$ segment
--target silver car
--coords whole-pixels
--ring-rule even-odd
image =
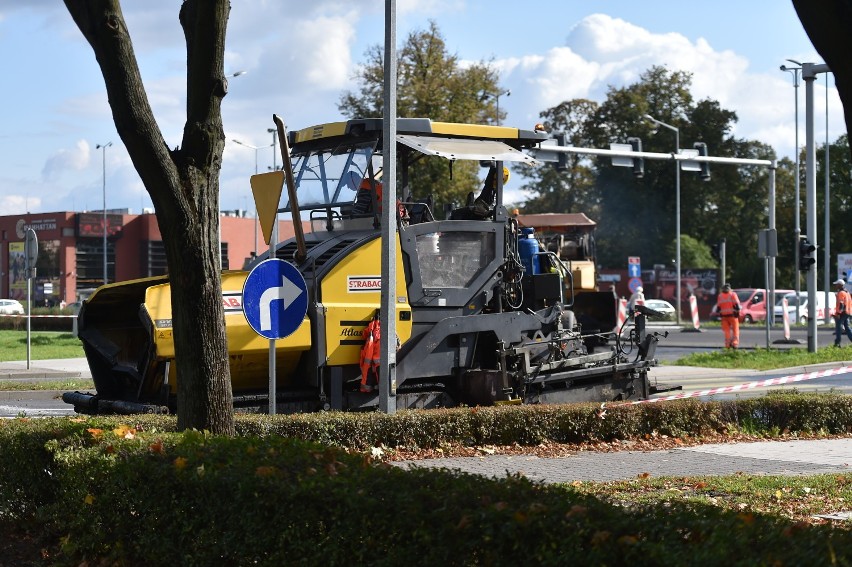
[[[24,308],[22,304],[18,301],[13,299],[0,299],[0,314],[11,315],[24,315]]]
[[[675,309],[672,304],[667,301],[658,299],[646,299],[644,303],[645,306],[663,314],[663,317],[657,319],[668,320],[675,320],[676,316]]]

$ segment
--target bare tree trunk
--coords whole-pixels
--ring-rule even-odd
[[[65,0],[65,4],[77,25],[92,47],[103,74],[116,128],[153,202],[166,250],[171,286],[174,336],[178,381],[178,424],[181,429],[194,428],[224,434],[234,434],[232,396],[222,298],[219,258],[219,176],[225,140],[221,119],[221,101],[228,89],[223,69],[225,34],[229,12],[228,0],[185,0],[179,12],[187,44],[187,117],[181,148],[169,150],[158,127],[146,95],[119,0]]]

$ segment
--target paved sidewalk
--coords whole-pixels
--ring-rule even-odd
[[[609,481],[634,479],[647,473],[654,477],[671,476],[709,476],[742,473],[754,475],[808,475],[826,473],[852,473],[852,438],[834,439],[716,444],[649,452],[627,451],[606,453],[590,451],[578,452],[570,456],[554,458],[496,455],[397,462],[392,464],[402,468],[416,467],[453,469],[468,473],[497,478],[512,474],[520,474],[532,480],[548,483],[564,483],[576,481]]]
[[[65,359],[31,360],[28,369],[26,361],[0,361],[0,379],[13,379],[25,380],[71,378],[91,378],[91,373],[86,358],[70,358]]]

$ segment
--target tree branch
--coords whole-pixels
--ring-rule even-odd
[[[66,7],[80,30],[92,48],[105,80],[106,89],[117,131],[145,185],[156,207],[160,209],[159,203],[170,197],[168,180],[169,176],[178,176],[170,153],[157,124],[146,95],[126,23],[123,17],[119,0],[64,0]]]

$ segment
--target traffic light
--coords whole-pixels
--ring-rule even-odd
[[[707,162],[700,162],[700,168],[701,166],[700,175],[701,179],[708,182],[711,178],[709,163]],[[704,157],[708,157],[708,151],[706,143],[702,142],[695,142],[693,147],[698,151],[698,155]]]
[[[721,262],[721,244],[717,243],[711,245],[711,254],[714,259],[718,262]]]
[[[640,157],[635,157],[633,160],[633,174],[636,179],[642,179],[644,176],[644,159]],[[636,137],[630,137],[626,139],[634,152],[642,152],[642,143],[640,138]]]
[[[558,171],[563,172],[568,170],[568,154],[561,152],[557,154],[557,160],[554,164],[554,168]],[[555,138],[559,147],[563,147],[567,146],[567,134],[564,132],[555,133]]]
[[[810,267],[816,263],[815,254],[816,246],[811,243],[806,236],[801,236],[799,243],[799,270],[805,272],[809,271]]]

